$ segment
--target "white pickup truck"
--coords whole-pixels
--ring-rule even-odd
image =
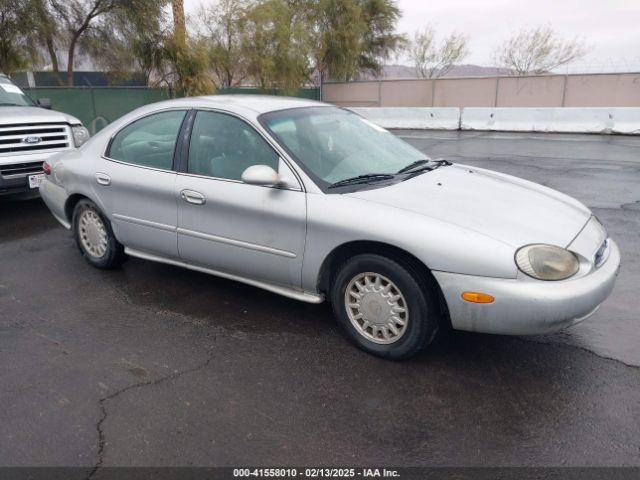
[[[89,132],[78,119],[66,114],[50,110],[51,106],[49,99],[42,99],[35,102],[29,97],[5,75],[0,74],[0,195],[27,191],[38,188],[43,177],[43,162],[53,154],[62,151],[77,148],[89,139]]]

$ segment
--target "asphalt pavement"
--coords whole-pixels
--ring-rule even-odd
[[[390,362],[367,355],[348,343],[333,321],[328,305],[307,305],[238,283],[168,266],[130,258],[122,269],[106,272],[91,268],[81,257],[68,232],[55,222],[39,199],[0,199],[0,466],[84,466],[98,475],[104,466],[364,465],[423,466],[640,466],[640,294],[640,248],[640,138],[607,136],[502,134],[410,131],[397,133],[433,156],[525,177],[573,195],[592,208],[622,248],[623,265],[614,294],[593,318],[556,335],[522,338],[453,332],[438,339],[431,349],[406,362]]]

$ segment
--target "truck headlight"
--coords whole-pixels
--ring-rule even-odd
[[[517,265],[520,270],[527,275],[540,280],[562,280],[573,276],[579,269],[579,262],[576,256],[567,250],[556,246],[539,244],[525,246],[521,248],[516,252],[515,259]]]
[[[78,148],[89,140],[90,136],[89,131],[85,127],[81,125],[72,126],[72,130],[75,147]]]

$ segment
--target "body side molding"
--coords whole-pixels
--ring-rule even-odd
[[[308,303],[318,304],[324,302],[324,295],[294,289],[261,281],[235,275],[186,263],[181,261],[163,257],[137,250],[125,247],[125,253],[131,256],[143,259],[181,267],[240,282],[259,288],[290,298]]]

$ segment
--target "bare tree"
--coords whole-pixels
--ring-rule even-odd
[[[111,79],[130,79],[132,72],[142,76],[148,85],[163,59],[163,49],[167,40],[174,37],[166,6],[168,2],[164,0],[146,0],[144,7],[133,10],[117,9],[105,16],[104,21],[100,22],[98,28],[89,29],[83,42],[83,52],[88,55],[96,66],[108,72]]]
[[[505,45],[497,50],[496,57],[500,65],[510,69],[515,75],[538,74],[548,73],[554,69],[567,64],[582,57],[588,52],[588,48],[581,39],[564,40],[557,35],[550,26],[540,26],[530,29],[524,28],[507,40]]]
[[[409,44],[409,55],[414,64],[418,76],[422,78],[437,78],[443,76],[450,71],[453,66],[458,63],[468,55],[467,39],[463,34],[453,33],[445,37],[440,41],[437,40],[434,27],[429,26],[424,29],[416,32],[413,39]]]
[[[79,0],[50,0],[50,4],[53,14],[62,25],[68,36],[67,67],[67,85],[73,86],[73,81],[74,61],[79,42],[96,18],[113,8],[115,3],[113,0],[91,0],[87,1]]]
[[[57,47],[56,38],[60,36],[59,28],[47,5],[47,0],[31,0],[31,4],[37,21],[35,27],[35,31],[39,38],[40,42],[47,52],[50,60],[53,72],[59,73],[59,63],[57,55]]]
[[[88,38],[92,30],[108,30],[109,16],[118,10],[130,13],[147,11],[150,3],[162,3],[162,0],[114,0],[47,0],[49,11],[60,27],[60,30],[66,34],[67,56],[67,85],[73,86],[73,80],[74,62],[77,51],[82,47],[82,42]]]

